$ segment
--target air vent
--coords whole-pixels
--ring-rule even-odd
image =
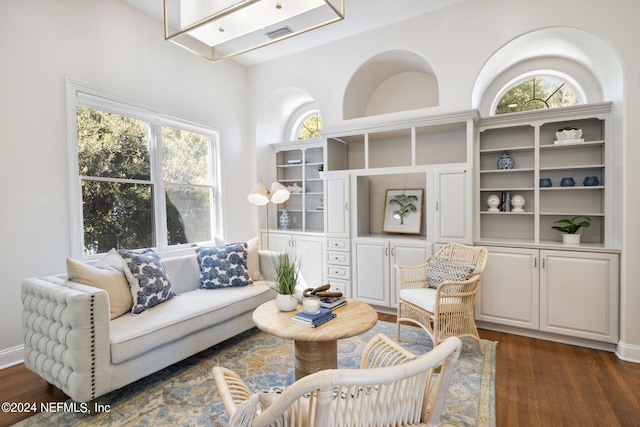
[[[270,39],[277,39],[293,33],[293,31],[290,27],[286,26],[269,32],[264,34]]]

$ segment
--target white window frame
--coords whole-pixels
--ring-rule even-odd
[[[153,209],[155,217],[154,232],[157,237],[153,249],[161,253],[168,252],[190,252],[194,246],[210,244],[223,229],[222,219],[223,205],[220,188],[221,178],[219,151],[219,130],[163,113],[159,109],[105,90],[67,79],[66,84],[66,102],[69,178],[70,192],[71,258],[89,260],[101,257],[105,254],[84,255],[84,243],[81,177],[79,171],[77,129],[77,105],[145,121],[150,124],[150,147],[151,177],[149,182],[154,186]],[[211,218],[212,230],[212,241],[202,242],[170,246],[167,241],[166,206],[164,183],[161,176],[162,158],[155,140],[161,126],[171,127],[208,136],[211,142],[210,159],[213,194]]]

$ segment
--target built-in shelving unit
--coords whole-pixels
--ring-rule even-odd
[[[558,219],[580,215],[590,216],[592,220],[591,226],[583,230],[582,243],[605,247],[615,240],[611,235],[608,213],[611,208],[611,196],[607,186],[610,179],[610,168],[607,164],[610,157],[609,131],[607,123],[609,119],[610,103],[512,114],[504,117],[496,116],[481,120],[477,154],[477,210],[478,214],[475,240],[480,243],[557,244],[561,242],[561,234],[551,228]],[[492,194],[500,195],[509,191],[511,197],[517,194],[522,195],[526,202],[523,212],[489,212],[485,201]],[[556,131],[566,127],[582,129],[582,142],[556,142]],[[508,152],[514,161],[514,168],[505,170],[498,169],[497,163],[503,152]],[[592,186],[583,186],[584,178],[596,176],[600,185]],[[576,186],[560,186],[562,179],[568,177],[573,178]],[[540,186],[540,178],[550,178],[552,187]]]
[[[287,209],[291,218],[290,230],[298,231],[319,232],[324,232],[324,186],[323,181],[320,177],[320,170],[324,164],[324,144],[321,140],[312,142],[298,142],[274,144],[272,147],[275,153],[276,165],[276,180],[292,191],[289,201],[277,206],[277,219],[282,214],[283,209]],[[276,220],[273,228],[280,228],[279,222]]]

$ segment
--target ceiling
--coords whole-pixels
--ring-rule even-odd
[[[466,0],[344,0],[345,6],[345,20],[315,30],[233,58],[238,62],[247,66],[254,65],[275,58],[284,56],[317,46],[328,43],[370,30],[381,27],[459,3]],[[163,0],[122,0],[163,23]],[[163,27],[161,23],[158,27],[158,37],[163,39]]]

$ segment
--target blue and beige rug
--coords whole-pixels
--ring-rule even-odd
[[[67,413],[38,414],[21,422],[18,426],[36,426],[55,425],[78,426],[226,426],[228,419],[211,374],[212,367],[220,365],[231,369],[240,374],[253,392],[274,386],[291,384],[294,380],[293,342],[264,333],[255,328],[246,332],[139,381],[97,399],[97,403],[110,406],[110,412],[92,415]],[[456,367],[440,426],[495,426],[495,355],[496,343],[483,340],[484,356],[480,355],[474,341],[465,339],[462,354]],[[339,341],[338,348],[339,369],[359,367],[360,356],[367,342],[378,332],[395,338],[395,323],[379,322],[371,331],[353,338]],[[423,342],[427,344],[402,344],[416,354],[422,354],[430,349],[431,343],[425,333],[418,328],[406,326],[402,330],[402,339]]]

